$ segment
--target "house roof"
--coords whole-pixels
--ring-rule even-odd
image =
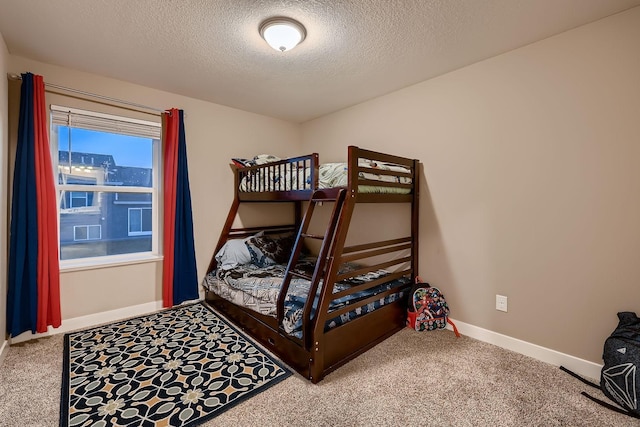
[[[147,187],[152,187],[152,181],[153,177],[151,168],[147,168],[117,165],[112,155],[82,152],[74,152],[71,152],[71,166],[90,166],[104,168],[107,174],[110,185],[121,185]],[[64,165],[68,164],[69,158],[69,151],[59,151],[59,164]],[[82,183],[86,179],[81,176],[77,176],[73,178],[74,183]]]
[[[112,155],[71,151],[71,165],[102,166],[114,166],[116,165],[114,157]],[[67,164],[69,161],[69,152],[67,151],[60,150],[58,160],[60,164]]]

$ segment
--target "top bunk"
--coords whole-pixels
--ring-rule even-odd
[[[280,160],[269,156],[259,156],[257,164],[242,166],[238,163],[231,165],[234,175],[234,185],[237,201],[252,202],[302,201],[309,200],[316,190],[321,190],[327,199],[334,197],[340,189],[347,188],[347,196],[356,202],[375,203],[392,203],[413,202],[417,196],[419,164],[417,160],[349,146],[347,163],[330,163],[320,164],[317,153]]]

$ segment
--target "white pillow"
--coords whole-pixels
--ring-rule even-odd
[[[218,267],[224,270],[228,270],[236,267],[240,265],[246,264],[251,262],[251,255],[245,244],[245,239],[231,239],[224,244],[215,257],[218,264]]]
[[[273,162],[276,162],[281,160],[280,158],[274,155],[266,154],[261,154],[254,157],[254,160],[257,165],[261,165]]]

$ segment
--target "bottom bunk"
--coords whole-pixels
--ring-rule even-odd
[[[211,292],[206,292],[206,302],[217,310],[301,375],[315,383],[334,370],[368,350],[405,327],[406,323],[406,298],[402,298],[367,314],[326,332],[314,342],[317,346],[307,349],[278,328],[276,318],[258,313],[250,309],[232,303]]]
[[[212,292],[226,300],[264,315],[277,318],[277,305],[282,283],[285,276],[286,265],[276,264],[260,267],[250,263],[227,270],[220,269],[210,273],[205,278],[204,285],[206,290]],[[324,328],[325,332],[404,297],[411,280],[406,277],[400,277],[363,290],[354,290],[344,296],[331,300]],[[303,315],[304,306],[309,294],[310,281],[302,278],[293,278],[290,283],[284,302],[284,315],[281,326],[285,333],[302,340]],[[332,294],[344,293],[356,286],[387,277],[389,273],[384,270],[377,270],[347,278],[334,284]],[[313,257],[305,257],[296,264],[294,271],[301,275],[311,275],[318,261]],[[360,266],[353,263],[345,263],[339,271],[339,274],[345,274],[351,271],[356,271]],[[345,308],[365,299],[371,301],[345,312]],[[314,317],[318,299],[316,295],[311,311],[311,317]],[[337,311],[341,314],[332,317]],[[370,300],[376,295],[381,297]]]
[[[378,343],[404,327],[406,316],[406,298],[411,282],[410,277],[378,269],[357,275],[362,266],[354,263],[344,263],[337,274],[344,276],[354,275],[333,283],[332,298],[326,313],[317,313],[320,291],[319,287],[310,309],[310,323],[322,322],[322,326],[314,333],[314,327],[309,326],[305,329],[311,333],[304,339],[304,311],[311,284],[309,280],[298,277],[291,280],[284,300],[281,321],[278,321],[278,300],[286,270],[286,265],[273,264],[260,267],[252,262],[228,268],[219,268],[207,274],[203,282],[207,302],[226,316],[302,375],[315,383],[325,375]],[[311,257],[304,257],[297,262],[294,271],[302,276],[313,271],[317,260]]]

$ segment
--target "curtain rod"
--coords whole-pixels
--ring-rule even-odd
[[[167,111],[165,110],[147,106],[115,98],[84,91],[50,83],[44,83],[45,87],[60,90],[77,94],[88,97],[94,98],[113,103],[137,108],[140,112],[149,114],[160,115]],[[21,75],[8,73],[8,78],[15,80],[22,80]],[[140,111],[141,110],[149,110],[147,111]],[[153,113],[148,112],[153,110]]]

